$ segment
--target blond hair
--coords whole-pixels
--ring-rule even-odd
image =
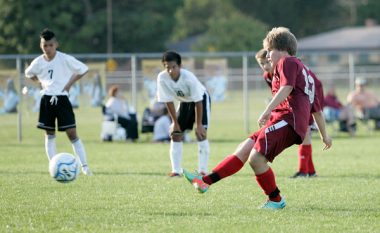
[[[292,34],[288,28],[282,27],[276,27],[267,33],[267,34],[264,40],[263,41],[263,45],[264,49],[269,50],[275,49],[281,51],[287,51],[289,55],[294,56],[296,55],[297,51],[297,41],[296,37]]]

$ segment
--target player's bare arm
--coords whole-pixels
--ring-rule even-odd
[[[264,126],[267,121],[269,120],[271,111],[275,108],[287,98],[293,89],[293,87],[291,86],[282,86],[275,95],[267,106],[263,113],[260,116],[258,120],[258,123],[260,127]]]
[[[69,93],[70,89],[73,84],[84,76],[87,72],[86,72],[82,74],[75,74],[73,75],[65,86],[63,90],[62,91],[62,92],[67,91],[65,92]]]
[[[199,141],[205,140],[207,136],[207,132],[203,126],[202,122],[203,112],[203,105],[202,101],[200,101],[195,103],[195,115],[196,127],[195,132],[196,136]]]
[[[177,119],[175,107],[173,102],[168,102],[164,104],[166,104],[166,107],[173,123],[173,127],[170,130],[170,134],[174,141],[180,141],[183,135],[183,133],[180,127]]]
[[[324,150],[329,149],[332,145],[332,140],[328,135],[326,129],[324,116],[322,111],[318,111],[320,112],[316,112],[312,113],[314,120],[315,121],[317,125],[319,130],[320,136],[325,146],[323,149]]]
[[[39,82],[38,78],[35,76],[34,76],[30,78],[32,81]]]

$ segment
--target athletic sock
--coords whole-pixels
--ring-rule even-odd
[[[309,169],[309,163],[311,152],[311,144],[307,145],[301,145],[303,144],[299,145],[298,152],[299,170],[299,172],[307,174]]]
[[[312,145],[310,145],[309,153],[308,172],[309,174],[313,174],[316,173],[315,168],[313,163],[312,154]]]
[[[219,180],[232,175],[239,171],[243,166],[244,164],[238,157],[234,155],[229,155],[231,156],[228,156],[217,165],[210,174],[202,177],[204,182],[208,184],[216,183]]]
[[[181,174],[183,172],[182,169],[181,164],[182,160],[183,148],[183,142],[175,142],[171,140],[170,145],[170,161],[171,159],[172,172],[175,173]]]
[[[74,152],[79,158],[80,162],[82,166],[86,166],[88,165],[87,160],[87,158],[84,146],[82,142],[79,138],[78,138],[71,141]]]
[[[209,145],[209,141],[206,139],[207,140],[199,141],[198,144],[198,158],[199,164],[198,171],[199,173],[202,172],[206,174],[208,170],[208,164],[210,149]]]
[[[45,135],[45,149],[47,156],[49,160],[50,161],[56,154],[56,136],[54,135]]]
[[[265,172],[256,176],[256,180],[259,185],[262,189],[267,196],[268,194],[269,200],[276,202],[280,202],[281,200],[280,191],[277,187],[275,180],[275,175],[270,167],[269,168],[266,172]]]

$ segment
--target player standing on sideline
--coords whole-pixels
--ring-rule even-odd
[[[84,145],[77,135],[75,117],[68,95],[69,91],[73,84],[88,72],[88,67],[84,64],[73,57],[64,53],[57,51],[58,43],[54,33],[48,29],[44,29],[40,35],[40,47],[43,52],[43,54],[33,60],[29,67],[25,71],[25,76],[41,84],[42,88],[42,95],[38,123],[37,127],[46,131],[45,140],[45,148],[49,161],[56,153],[56,136],[55,134],[56,126],[55,122],[57,118],[58,127],[58,131],[65,131],[72,144],[73,149],[75,153],[79,158],[82,166],[82,172],[86,175],[93,175],[88,166]]]
[[[207,166],[210,152],[209,143],[207,137],[207,129],[209,126],[211,100],[205,88],[193,73],[185,69],[181,68],[181,56],[177,53],[173,51],[166,51],[162,57],[162,62],[165,69],[158,74],[157,83],[157,101],[165,103],[169,114],[172,120],[172,126],[170,134],[171,138],[170,145],[170,155],[172,170],[169,176],[174,177],[182,176],[183,170],[181,166],[183,150],[183,135],[186,130],[192,130],[195,121],[195,133],[198,143],[199,174],[207,174]],[[180,102],[177,114],[173,100],[177,100]]]
[[[315,177],[317,176],[312,158],[311,130],[312,124],[313,126],[314,121],[312,116],[310,116],[309,125],[308,129],[303,142],[299,145],[298,152],[298,171],[290,178],[307,177]],[[273,70],[267,58],[267,52],[265,49],[261,49],[261,50],[257,52],[255,57],[258,63],[264,72],[263,77],[266,82],[270,88],[272,84]],[[309,71],[311,76],[314,78],[315,84],[315,89],[316,93],[319,103],[316,107],[315,111],[323,111],[323,103],[324,99],[322,83],[317,79],[315,74],[306,67]]]
[[[233,175],[243,167],[244,163],[248,160],[251,167],[255,174],[257,182],[264,192],[268,197],[267,202],[261,207],[265,209],[283,209],[286,205],[285,199],[281,196],[275,180],[275,174],[269,166],[267,161],[271,162],[285,149],[294,144],[301,144],[307,131],[310,116],[315,97],[314,81],[309,72],[299,59],[295,57],[297,49],[297,41],[295,37],[287,28],[279,27],[271,30],[263,41],[264,47],[268,52],[267,57],[273,68],[272,91],[273,98],[258,119],[258,123],[261,128],[238,146],[235,152],[217,165],[209,175],[203,176],[192,174],[184,170],[184,175],[187,180],[192,183],[200,193],[206,192],[209,186],[226,177]],[[319,114],[313,114],[315,120],[320,130],[321,137],[325,145],[324,149],[330,148],[332,144],[331,138],[326,134],[324,118]]]

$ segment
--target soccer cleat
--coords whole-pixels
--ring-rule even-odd
[[[276,202],[272,201],[269,200],[260,207],[261,209],[276,210],[282,209],[286,206],[286,202],[284,198],[282,197],[281,201],[280,202]]]
[[[173,172],[172,172],[167,175],[171,178],[181,177],[181,174]]]
[[[293,176],[289,177],[290,178],[305,178],[309,175],[308,174],[300,172],[295,173]]]
[[[317,173],[313,172],[315,173],[309,173],[308,176],[310,178],[314,178],[318,177]]]
[[[193,174],[184,170],[183,171],[184,177],[190,182],[199,193],[204,193],[208,190],[209,186],[209,185],[204,182],[202,178],[202,175],[198,174]]]
[[[82,173],[87,176],[91,176],[94,174],[92,172],[87,165],[83,165],[85,166],[82,166]]]

